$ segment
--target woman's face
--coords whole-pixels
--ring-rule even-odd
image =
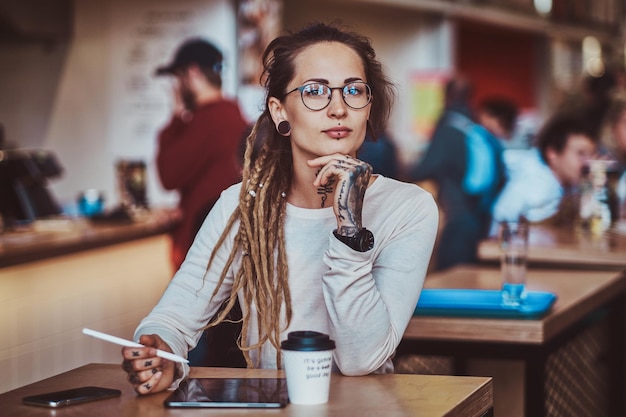
[[[282,103],[276,98],[270,98],[270,108],[275,124],[287,119],[291,126],[291,142],[294,162],[298,163],[321,156],[338,153],[354,156],[365,139],[367,122],[371,107],[371,103],[361,109],[353,109],[344,102],[341,89],[332,90],[331,102],[324,109],[316,111],[308,109],[303,103],[300,92],[296,90],[285,97]],[[324,84],[332,88],[344,86],[348,83],[356,81],[367,82],[363,65],[359,56],[350,48],[341,43],[332,42],[315,44],[303,50],[295,59],[295,78],[288,84],[286,92],[311,82]]]

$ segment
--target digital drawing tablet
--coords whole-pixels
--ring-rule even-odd
[[[166,407],[177,408],[276,408],[285,407],[288,402],[288,392],[285,378],[189,378],[181,383],[179,387],[163,402]]]

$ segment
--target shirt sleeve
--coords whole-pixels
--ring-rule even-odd
[[[492,216],[495,222],[500,221],[517,221],[523,215],[531,222],[543,220],[551,216],[556,212],[563,193],[563,189],[553,172],[541,159],[537,149],[513,153],[508,153],[506,161],[509,178],[497,199],[492,210]]]
[[[223,194],[203,224],[184,262],[176,273],[159,301],[146,318],[142,320],[135,332],[135,341],[143,334],[157,334],[167,343],[174,353],[186,358],[189,350],[195,347],[205,327],[231,292],[232,285],[232,267],[215,297],[212,296],[232,247],[232,239],[227,239],[217,253],[209,270],[207,270],[208,262],[215,243],[221,234],[233,208],[229,202],[225,202]],[[182,379],[188,374],[189,366],[184,364]],[[227,191],[237,197],[236,189],[232,188]]]
[[[494,204],[492,211],[492,217],[495,222],[502,221],[517,221],[525,211],[526,202],[525,201],[525,197],[529,191],[525,185],[517,179],[513,180],[509,180],[500,193]]]
[[[323,277],[323,292],[329,316],[329,332],[336,344],[335,362],[339,370],[346,375],[362,375],[374,372],[385,365],[395,352],[416,306],[426,274],[437,230],[438,213],[434,198],[422,190],[417,198],[404,200],[399,209],[394,210],[391,216],[397,218],[397,222],[387,222],[385,231],[374,231],[375,239],[382,240],[370,251],[362,253],[353,250],[330,234],[330,244],[324,258],[329,270]]]

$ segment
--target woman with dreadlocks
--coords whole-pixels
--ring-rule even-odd
[[[152,312],[139,324],[135,336],[146,348],[123,348],[123,367],[138,394],[155,393],[175,386],[188,373],[188,366],[174,363],[156,356],[156,348],[184,355],[195,346],[204,329],[224,321],[237,298],[243,311],[242,330],[238,343],[249,367],[281,368],[280,342],[290,330],[314,330],[328,334],[335,342],[334,369],[347,375],[393,372],[392,358],[419,298],[436,235],[438,216],[433,197],[418,186],[372,174],[371,166],[355,158],[368,130],[374,135],[386,124],[395,89],[385,76],[368,39],[334,26],[319,23],[271,41],[263,56],[266,95],[265,108],[247,139],[242,182],[224,191],[204,223],[182,265]]]

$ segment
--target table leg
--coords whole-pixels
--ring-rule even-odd
[[[524,381],[525,393],[524,408],[524,416],[545,416],[545,379],[546,357],[541,353],[537,353],[531,358],[525,361]]]
[[[610,415],[617,417],[626,416],[626,297],[623,292],[610,306],[610,349],[609,353],[611,366],[610,371]]]

